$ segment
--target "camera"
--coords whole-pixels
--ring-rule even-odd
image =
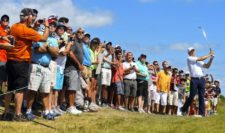
[[[9,35],[8,39],[10,40],[10,44],[13,45],[15,44],[15,38],[14,37],[10,37]]]
[[[44,22],[44,20],[43,19],[39,19],[38,22],[38,23],[43,24]]]

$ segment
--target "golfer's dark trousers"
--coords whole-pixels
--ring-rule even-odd
[[[190,95],[186,102],[185,103],[182,109],[183,112],[187,112],[188,110],[188,108],[191,104],[196,94],[198,93],[199,99],[199,115],[205,116],[205,103],[204,99],[205,91],[205,78],[203,77],[199,78],[191,78],[190,89]]]

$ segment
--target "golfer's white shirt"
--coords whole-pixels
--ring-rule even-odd
[[[204,75],[203,71],[204,67],[203,69],[204,62],[202,61],[197,61],[198,58],[197,57],[189,56],[187,60],[188,67],[190,72],[191,77],[197,78],[205,76]]]

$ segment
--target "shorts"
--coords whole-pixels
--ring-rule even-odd
[[[49,68],[52,74],[51,77],[51,86],[55,86],[56,85],[57,71],[57,63],[55,61],[51,60],[49,66]]]
[[[116,94],[119,95],[124,95],[124,86],[123,82],[115,82],[117,83],[112,83],[112,87],[116,89]]]
[[[84,66],[84,71],[83,69],[82,73],[85,79],[93,77],[92,76],[92,69],[91,71],[90,67]]]
[[[212,103],[212,106],[217,106],[218,102],[218,98],[216,97],[215,97],[211,99]]]
[[[154,93],[155,96],[154,97],[156,98],[154,99],[156,104],[160,104],[160,95],[156,90]]]
[[[153,90],[149,90],[148,88],[148,99],[147,103],[150,107],[152,99],[152,95],[151,95]]]
[[[7,81],[7,76],[6,67],[6,63],[4,62],[0,62],[0,83],[3,82]]]
[[[137,81],[136,80],[132,80],[124,79],[124,93],[126,97],[130,97],[128,96],[132,97],[136,97],[137,91]]]
[[[81,88],[81,79],[80,81],[81,74],[79,70],[73,69],[67,68],[69,69],[65,69],[64,76],[65,80],[64,81],[65,83],[64,84],[67,90],[76,91],[80,90]]]
[[[28,63],[30,62],[24,61],[18,61],[8,60],[8,62],[6,64],[6,68],[8,75],[8,91],[12,91],[25,87],[27,88],[28,84],[28,80],[29,76],[28,73],[30,64]]]
[[[111,69],[102,68],[102,79],[101,77],[102,81],[102,85],[109,86],[111,85],[111,78],[112,74]]]
[[[40,65],[36,64],[31,64],[30,66],[29,73],[28,90],[37,91],[35,92],[40,91],[42,93],[50,93],[51,83],[51,72],[48,67],[44,67]]]
[[[55,90],[62,90],[63,86],[64,78],[64,70],[59,66],[57,66],[56,80],[55,86],[52,88]]]
[[[176,91],[170,91],[170,92],[168,96],[168,105],[177,106],[178,106],[178,92]]]
[[[161,102],[160,102],[162,106],[166,106],[167,104],[167,98],[168,94],[163,92],[161,92],[159,93]]]
[[[141,80],[137,80],[137,96],[142,96],[146,98],[147,98],[148,94],[148,81]]]

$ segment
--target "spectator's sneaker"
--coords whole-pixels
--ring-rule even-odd
[[[46,114],[44,114],[43,117],[44,119],[49,120],[55,120],[55,117],[50,113]]]
[[[54,116],[56,118],[60,116],[61,116],[61,114],[53,109],[54,110],[50,111],[50,114]]]
[[[68,108],[67,111],[67,112],[71,114],[78,115],[82,113],[82,111],[76,109],[76,107],[72,106]]]
[[[183,116],[187,116],[187,113],[184,111],[183,110],[182,106],[180,109],[182,117]]]
[[[142,109],[138,109],[139,114],[140,113],[144,113],[142,111]]]
[[[56,107],[57,110],[63,114],[67,112],[63,110],[62,110],[59,105]]]
[[[56,114],[62,115],[66,112],[63,111],[59,108],[55,107],[53,110],[53,112],[57,113]]]
[[[97,99],[97,105],[101,106],[102,103],[100,99]]]
[[[151,114],[151,112],[149,111],[146,113]]]
[[[113,109],[115,109],[115,108],[114,104],[110,104],[109,106]]]
[[[146,114],[145,110],[143,109],[141,109],[141,112],[145,114]]]
[[[119,105],[118,110],[123,111],[127,110],[121,106],[120,107]]]
[[[36,118],[35,115],[34,116],[31,112],[29,113],[24,114],[26,115],[26,119],[29,121],[32,121]]]
[[[102,107],[105,108],[109,107],[108,104],[104,103],[102,103]]]
[[[26,117],[22,114],[18,115],[14,115],[14,116],[13,120],[19,122],[23,122],[27,121]]]
[[[84,106],[83,110],[86,111],[88,110],[89,106],[89,101],[87,100],[84,101]]]
[[[200,118],[204,117],[201,115],[194,115],[194,117]]]
[[[14,117],[14,114],[10,112],[4,112],[1,116],[1,120],[6,121],[12,121]]]
[[[67,109],[67,105],[65,104],[63,104],[59,106],[62,111],[66,111]]]
[[[89,106],[89,110],[92,112],[97,112],[98,110],[98,109],[94,103],[91,103]]]
[[[134,112],[136,111],[132,108],[133,109],[129,109],[130,112]]]

